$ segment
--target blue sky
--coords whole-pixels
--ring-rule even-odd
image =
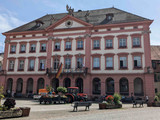
[[[76,10],[74,11],[80,10],[78,9],[85,10],[89,10],[100,9],[104,8],[115,7],[131,13],[136,14],[140,16],[154,20],[154,21],[151,26],[151,44],[154,45],[160,45],[160,19],[159,12],[160,14],[160,9],[159,4],[160,6],[160,0],[151,0],[153,1],[147,0],[0,0],[0,33],[7,31],[31,21],[43,16],[47,14],[63,13],[66,12],[66,6],[67,4],[73,8]],[[1,33],[0,36],[0,52],[3,52],[4,46],[4,42],[5,38]]]

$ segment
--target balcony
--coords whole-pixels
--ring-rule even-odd
[[[0,70],[0,75],[3,75],[7,72],[5,70]]]
[[[74,76],[74,75],[79,74],[80,75],[81,74],[85,76],[87,74],[88,70],[88,68],[75,68],[67,69],[63,68],[62,71],[61,75],[70,74]],[[51,68],[47,68],[46,70],[46,74],[49,76],[54,75],[56,75],[58,71],[58,69]]]

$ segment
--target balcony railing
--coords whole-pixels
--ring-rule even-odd
[[[85,74],[86,75],[88,71],[88,68],[75,68],[67,69],[63,68],[62,70],[62,74],[61,72],[62,76],[64,74]],[[58,71],[58,69],[51,68],[47,68],[46,70],[46,74],[51,75],[56,75]]]
[[[0,75],[3,75],[7,72],[5,70],[0,70]]]

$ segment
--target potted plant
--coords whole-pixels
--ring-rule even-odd
[[[1,107],[1,102],[4,97],[3,92],[3,86],[0,86],[0,105]]]
[[[63,87],[58,87],[57,90],[59,95],[62,96],[67,92],[67,88]]]
[[[8,111],[10,108],[14,108],[16,104],[15,100],[12,98],[7,98],[4,103],[4,106],[7,107]]]

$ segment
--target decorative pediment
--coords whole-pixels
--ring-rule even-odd
[[[48,27],[46,30],[61,29],[72,28],[87,27],[91,27],[92,25],[86,22],[76,18],[73,16],[68,15],[66,16],[60,20]]]

